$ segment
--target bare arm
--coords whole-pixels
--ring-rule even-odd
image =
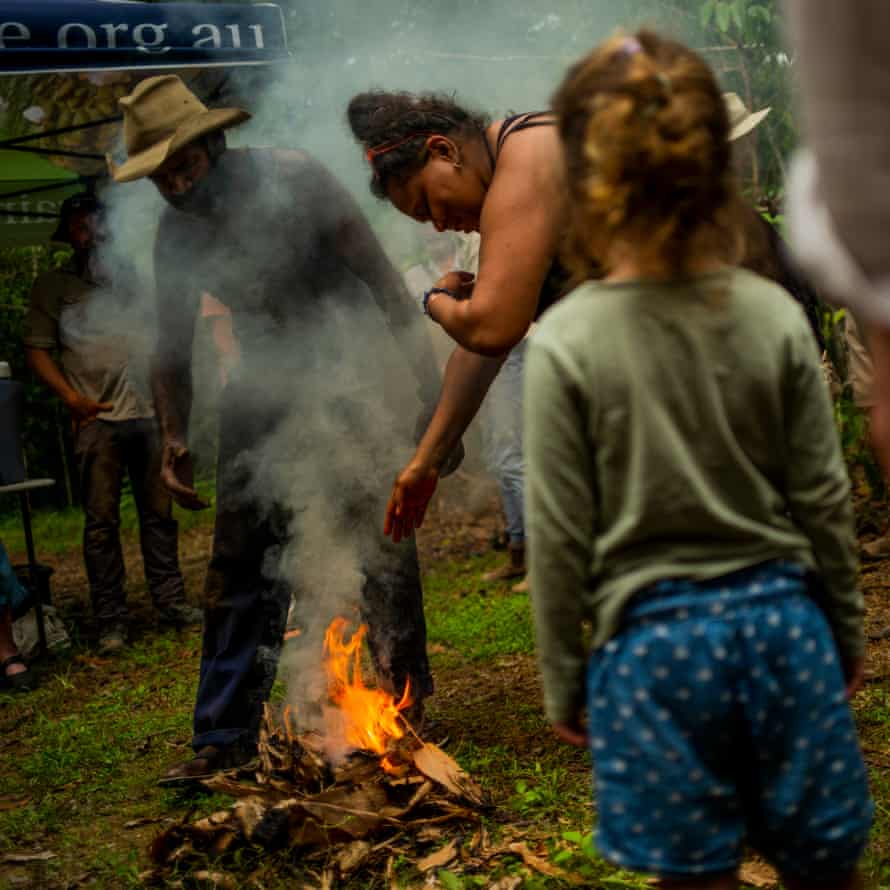
[[[498,169],[486,196],[480,224],[481,248],[479,270],[470,300],[455,301],[446,295],[433,295],[429,310],[433,318],[462,346],[468,350],[486,355],[502,355],[522,339],[535,316],[541,288],[556,254],[566,211],[558,140],[554,127],[541,127],[514,135],[504,148],[498,162]]]
[[[473,353],[459,346],[452,353],[446,366],[440,398],[434,414],[413,458],[412,463],[439,469],[464,433],[477,413],[488,390],[506,358],[507,354],[492,358]]]
[[[452,354],[446,367],[441,397],[432,419],[412,459],[397,477],[386,512],[384,533],[392,536],[396,542],[411,535],[414,529],[422,525],[427,507],[434,492],[442,465],[471,422],[507,355],[492,358],[475,354],[458,346]]]
[[[171,260],[169,239],[164,239],[163,220],[155,250],[155,271],[157,290],[157,314],[158,338],[151,366],[151,386],[162,442],[162,481],[178,504],[189,509],[202,509],[208,505],[199,498],[194,486],[192,462],[187,443],[189,418],[192,401],[191,364],[194,329],[198,308],[198,296],[183,293],[181,279],[176,276],[177,265]]]
[[[25,352],[27,363],[37,377],[57,395],[71,411],[77,428],[89,423],[101,412],[112,410],[113,404],[109,402],[97,402],[81,394],[73,388],[56,362],[48,349],[26,347]]]

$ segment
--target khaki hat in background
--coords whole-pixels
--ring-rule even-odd
[[[164,75],[147,79],[138,84],[131,94],[119,100],[124,120],[124,139],[128,155],[124,163],[110,169],[116,182],[126,182],[152,175],[167,158],[186,145],[211,132],[240,124],[252,117],[249,113],[239,108],[208,109],[185,85],[176,75]]]
[[[749,133],[763,121],[771,111],[771,107],[752,113],[737,93],[733,92],[723,93],[723,98],[729,118],[731,130],[729,138],[730,142],[738,140]]]

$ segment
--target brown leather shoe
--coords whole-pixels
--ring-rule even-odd
[[[232,746],[223,748],[209,745],[198,750],[193,758],[178,763],[171,767],[157,783],[162,786],[170,786],[196,784],[220,771],[234,768],[248,762],[252,756],[242,748],[237,746]]]
[[[482,579],[485,582],[494,582],[521,578],[526,575],[525,554],[525,549],[523,545],[511,546],[508,548],[509,558],[509,562],[499,568],[483,574]]]

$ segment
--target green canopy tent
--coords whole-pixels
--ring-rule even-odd
[[[0,209],[0,246],[23,246],[44,243],[49,240],[58,222],[58,210],[61,203],[68,196],[89,187],[91,180],[52,163],[43,157],[10,151],[0,150]]]

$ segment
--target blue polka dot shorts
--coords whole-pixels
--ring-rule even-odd
[[[819,881],[850,872],[866,845],[873,809],[837,651],[827,622],[808,592],[804,571],[794,564],[775,562],[706,582],[662,581],[633,600],[621,631],[591,657],[588,684],[590,728],[598,813],[598,848],[604,857],[624,867],[664,876],[685,876],[734,870],[741,862],[745,843],[755,847],[785,875]]]

